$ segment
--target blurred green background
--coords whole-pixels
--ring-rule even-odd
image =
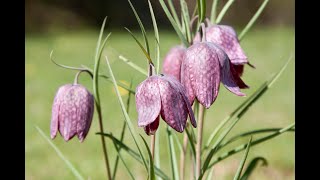
[[[63,84],[72,83],[76,72],[55,66],[49,59],[50,52],[54,49],[54,57],[57,62],[67,65],[74,66],[86,65],[92,68],[95,47],[103,17],[108,15],[110,19],[109,26],[106,31],[112,34],[104,52],[108,56],[117,79],[127,83],[133,80],[134,87],[146,78],[122,62],[117,56],[122,55],[146,69],[146,60],[137,45],[131,37],[122,27],[129,27],[142,40],[136,21],[127,1],[87,0],[71,0],[67,1],[55,0],[26,0],[26,25],[26,57],[25,66],[26,74],[25,83],[26,100],[25,109],[26,114],[25,165],[25,179],[75,179],[72,173],[51,147],[34,127],[39,126],[50,137],[50,130],[51,107],[56,90]],[[294,1],[285,0],[283,1],[270,1],[260,18],[241,43],[251,63],[255,65],[256,70],[246,66],[243,79],[251,88],[243,91],[249,96],[266,80],[279,70],[294,51]],[[295,91],[294,86],[295,64],[292,60],[287,69],[274,85],[243,117],[228,137],[247,130],[271,127],[281,128],[294,122]],[[269,166],[257,168],[251,179],[294,179],[295,150],[294,133],[289,132],[267,142],[253,147],[249,152],[248,160],[260,155],[268,159]],[[105,179],[105,169],[99,136],[94,134],[99,130],[97,117],[95,113],[89,134],[82,144],[76,138],[66,143],[59,135],[52,141],[87,179]],[[105,131],[110,132],[119,137],[124,119],[111,83],[101,79],[100,90],[101,94]],[[237,97],[221,86],[217,100],[207,112],[204,129],[204,141],[222,119],[232,112],[247,97]],[[263,1],[239,0],[232,5],[221,23],[234,26],[239,34]],[[161,60],[172,46],[179,44],[179,40],[165,16],[158,2],[154,0],[154,9],[160,30]],[[231,179],[244,153],[240,153],[225,160],[217,165],[214,174],[215,179]],[[165,123],[161,122],[160,128],[161,158],[161,166],[167,174],[171,175],[165,128]],[[132,1],[147,28],[148,39],[153,43],[153,33],[151,20],[147,6],[147,1]],[[137,179],[146,179],[146,173],[142,165],[123,153],[125,158]],[[116,155],[113,145],[110,140],[106,138],[111,165],[113,165]],[[130,115],[134,125],[137,124],[137,114],[135,110],[134,98],[131,98]],[[92,84],[90,78],[84,74],[80,77],[80,82],[92,92]],[[129,178],[122,163],[120,161],[117,179]],[[135,149],[130,135],[126,131],[125,142]],[[106,64],[102,59],[100,72],[109,74]],[[142,128],[135,127],[138,132],[148,139]],[[218,12],[227,1],[221,0],[218,7]],[[127,100],[127,94],[123,91],[123,100]],[[182,140],[183,134],[177,133],[178,137]],[[208,10],[212,2],[208,1]],[[191,6],[194,1],[188,1]]]

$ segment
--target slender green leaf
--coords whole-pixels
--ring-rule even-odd
[[[160,147],[159,149],[160,143],[160,137],[159,139],[160,135],[160,131],[156,131],[155,144],[155,155],[154,153],[155,165],[156,167],[160,168]],[[161,180],[163,179],[159,176],[155,177],[159,180]]]
[[[151,180],[155,180],[154,167],[152,155],[147,143],[141,134],[140,136],[142,139],[148,152],[149,158],[149,179]]]
[[[78,67],[68,66],[61,64],[57,63],[53,58],[53,49],[50,53],[50,59],[54,64],[58,66],[66,69],[77,70],[86,70],[86,69]]]
[[[245,35],[250,29],[260,15],[266,6],[269,1],[270,0],[264,0],[264,1],[255,14],[251,19],[246,26],[242,31],[239,36],[239,40],[241,41]]]
[[[223,147],[239,139],[243,138],[247,136],[263,133],[276,132],[282,129],[280,128],[267,128],[265,129],[261,129],[250,131],[236,135],[225,142],[221,143],[219,147],[218,148],[218,149]],[[289,131],[293,132],[296,130],[293,128],[291,129],[287,130]]]
[[[157,73],[159,73],[160,65],[160,44],[159,35],[156,19],[154,14],[152,5],[150,1],[151,0],[148,0],[150,12],[153,24],[153,26],[155,37],[155,43],[156,51],[155,49],[156,59],[157,64],[156,69]]]
[[[177,164],[175,151],[174,144],[172,136],[172,134],[171,130],[169,126],[167,126],[168,143],[169,150],[170,156],[171,167],[173,179],[175,180],[179,180],[180,178],[179,179],[179,174],[178,165]]]
[[[216,24],[219,24],[226,12],[233,3],[235,0],[228,0],[228,1],[222,9],[218,16],[216,20]]]
[[[252,136],[251,136],[247,146],[246,149],[243,159],[242,159],[237,171],[235,177],[234,175],[234,180],[239,180],[241,175],[241,173],[245,164],[245,162],[247,158],[249,151],[252,140]]]
[[[149,57],[150,55],[149,45],[145,29],[142,22],[141,21],[138,14],[137,13],[135,9],[130,0],[127,1],[129,2],[131,9],[132,7],[132,9],[139,24],[142,34],[144,38],[146,49],[146,51],[148,55]]]
[[[262,160],[262,166],[266,166],[268,164],[266,159],[262,157],[257,157],[253,159],[249,164],[247,168],[241,177],[240,180],[247,180],[251,174],[257,166],[260,160],[261,162]]]
[[[196,158],[196,156],[195,145],[196,141],[194,139],[196,138],[192,137],[192,136],[189,131],[187,127],[186,130],[185,128],[188,138],[191,149],[192,155],[195,161]]]
[[[120,149],[115,142],[114,140],[113,142],[114,146],[116,150],[118,157],[117,155],[117,159],[120,158],[120,159],[124,165],[128,173],[131,178],[132,179],[134,180],[135,179],[133,175],[130,170],[130,169],[127,164],[125,160],[123,158],[120,152]],[[112,179],[115,180],[115,175],[117,167],[115,167],[114,173]],[[118,162],[117,160],[116,162]]]
[[[231,156],[232,155],[237,153],[245,149],[247,145],[247,143],[245,143],[229,151],[224,153],[214,160],[208,167],[209,168],[216,164],[217,163]],[[256,140],[252,141],[251,146],[253,146],[268,140],[278,136],[285,132],[289,131],[291,128],[295,126],[295,123],[292,124],[280,130],[279,131],[267,136],[265,136]],[[219,148],[218,150],[220,150]]]
[[[97,134],[105,136],[109,138],[113,141],[126,152],[132,157],[140,163],[143,164],[143,160],[142,160],[140,155],[122,142],[110,134],[108,133],[95,133]],[[166,174],[162,172],[159,168],[155,167],[155,172],[156,174],[164,179],[170,179]]]
[[[135,90],[134,90],[130,88],[125,84],[119,81],[117,81],[117,84],[122,88],[123,88],[133,94],[135,94]],[[99,74],[99,77],[101,77],[108,81],[109,82],[113,83],[113,81],[111,80],[109,76],[103,74]],[[90,68],[84,65],[80,65],[85,68],[83,69],[86,70],[90,72],[91,73],[93,73],[93,70]]]
[[[211,9],[211,13],[210,18],[212,23],[215,24],[216,20],[216,16],[217,8],[218,0],[213,0],[212,6]]]
[[[174,6],[172,2],[172,0],[167,0],[169,5],[170,10],[173,15],[173,17],[179,28],[180,30],[181,28],[182,27],[180,22],[176,11]]]
[[[112,80],[113,80],[114,88],[116,92],[119,102],[121,106],[121,109],[125,118],[125,120],[127,124],[131,135],[134,141],[134,142],[138,149],[140,155],[143,161],[145,168],[148,169],[146,162],[140,147],[138,143],[138,137],[135,130],[133,126],[130,118],[127,112],[120,94],[117,83],[114,76],[108,59],[107,56],[105,56],[108,67]]]
[[[286,68],[291,60],[292,60],[292,54],[287,61],[283,66],[278,72],[278,73],[265,82],[246,100],[241,104],[227,117],[222,121],[221,121],[217,127],[209,137],[205,147],[205,149],[208,149],[209,148],[212,141],[217,134],[222,128],[228,122],[233,118],[237,116],[238,117],[242,116],[251,106],[257,100],[267,91],[280,76]]]
[[[145,48],[143,46],[133,34],[129,29],[125,27],[125,28],[130,34],[134,39],[141,49],[145,55],[149,62],[150,63],[152,63],[152,59],[151,59],[149,54]]]
[[[240,119],[240,118],[237,117],[231,125],[226,129],[225,129],[215,142],[211,148],[211,149],[208,154],[203,165],[201,175],[200,173],[199,179],[203,179],[201,178],[203,177],[205,173],[208,168],[208,166],[214,154],[217,150],[217,148],[223,140],[228,134]]]
[[[114,169],[112,176],[112,179],[115,179],[116,174],[118,166],[119,156],[119,154],[116,158],[115,162]],[[126,122],[124,121],[123,123],[120,139],[120,140],[122,143],[124,138],[126,127]],[[126,110],[128,113],[129,115],[130,106],[130,102],[132,93],[130,92],[129,92],[126,105]],[[132,88],[132,80],[131,78],[130,88]],[[120,146],[119,151],[118,149],[116,150],[120,152],[121,148]],[[118,148],[117,146],[115,147]]]
[[[162,8],[163,9],[171,24],[175,30],[181,41],[186,47],[189,47],[189,43],[188,42],[181,31],[181,30],[178,25],[174,20],[167,7],[164,1],[165,0],[159,0],[160,4],[161,4]]]
[[[148,76],[148,73],[142,68],[134,63],[128,59],[121,55],[120,54],[119,59],[123,60],[123,61],[134,69],[143,74],[144,75]]]
[[[172,134],[177,145],[178,145],[179,151],[180,153],[182,150],[182,146],[176,133],[174,133]]]
[[[41,136],[45,139],[56,152],[58,155],[64,162],[74,175],[77,179],[84,180],[83,176],[82,176],[79,172],[74,166],[62,153],[59,149],[45,134],[40,127],[36,126],[35,127],[38,131]]]
[[[184,25],[187,41],[190,43],[192,40],[190,28],[190,19],[188,7],[186,2],[184,1],[186,0],[180,0],[180,4],[182,13],[181,19],[182,17],[182,21]]]
[[[206,14],[206,0],[197,0],[199,16],[199,23],[203,22],[205,20]]]
[[[99,89],[98,82],[98,78],[100,63],[100,56],[102,51],[101,50],[101,41],[107,18],[108,17],[105,17],[102,24],[100,31],[99,37],[97,43],[95,56],[94,60],[95,64],[94,63],[93,78],[93,88],[95,100],[97,107],[97,108],[99,112],[100,104],[100,98],[98,90]],[[109,37],[108,35],[107,37]]]
[[[210,170],[208,175],[206,179],[208,180],[212,180],[213,173],[214,171],[214,167],[211,167],[211,170]]]

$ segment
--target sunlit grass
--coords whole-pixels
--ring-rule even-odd
[[[26,159],[26,179],[74,179],[73,175],[51,147],[38,133],[33,125],[38,125],[49,136],[50,129],[51,107],[54,95],[59,86],[72,82],[76,72],[60,68],[51,63],[49,57],[50,51],[54,49],[54,57],[57,62],[74,66],[86,65],[92,67],[98,31],[84,31],[80,32],[71,32],[42,35],[26,35],[26,107],[26,141],[25,145]],[[262,27],[253,29],[249,32],[241,43],[251,62],[256,68],[245,67],[244,80],[251,88],[243,91],[249,96],[259,85],[272,76],[286,61],[294,49],[294,28],[268,28]],[[230,134],[230,136],[245,130],[267,127],[283,127],[294,121],[295,92],[294,87],[294,61],[292,61],[287,69],[272,88],[258,101],[252,107]],[[76,138],[67,143],[59,136],[53,141],[84,176],[93,179],[102,179],[106,176],[100,140],[95,133],[99,130],[96,114],[89,133],[84,143],[80,143]],[[252,148],[249,153],[248,160],[256,156],[264,156],[269,162],[269,167],[258,170],[254,175],[262,179],[275,176],[285,179],[292,179],[294,172],[294,133],[288,133],[263,144]],[[120,54],[130,59],[143,68],[147,68],[147,61],[143,54],[128,33],[123,30],[118,32],[113,32],[105,52],[107,53],[117,79],[128,82],[133,78],[134,87],[146,77],[127,66],[123,61],[117,58]],[[111,83],[101,80],[101,96],[105,130],[119,136],[124,119]],[[219,96],[214,104],[207,113],[204,129],[204,141],[208,138],[209,134],[219,122],[243,101],[245,97],[237,97],[221,86]],[[180,43],[174,32],[160,31],[161,45],[161,60],[167,52],[174,44]],[[165,136],[164,122],[161,122],[161,147],[160,151],[162,168],[170,176],[169,165],[169,155],[167,151],[167,140]],[[146,179],[146,173],[141,165],[135,162],[130,156],[123,154],[137,179]],[[237,154],[219,165],[225,167],[231,167],[230,171],[224,171],[226,180],[229,173],[234,174],[243,154]],[[112,166],[116,155],[113,145],[107,138],[108,149]],[[91,91],[92,85],[88,75],[82,74],[80,81]],[[117,178],[122,179],[128,177],[123,166],[120,161]],[[137,115],[134,101],[132,101],[130,115],[136,126]],[[129,131],[126,133],[125,141],[135,150]],[[104,61],[101,61],[101,72],[108,73],[107,67]],[[150,46],[152,57],[154,57],[154,47]],[[141,128],[135,127],[142,134],[147,137]],[[152,41],[152,32],[147,32]],[[235,161],[238,163],[232,168]],[[182,139],[182,134],[177,135]],[[124,94],[124,100],[128,97]]]

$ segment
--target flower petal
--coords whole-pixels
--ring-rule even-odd
[[[207,41],[215,43],[220,46],[221,46],[228,56],[231,62],[236,65],[249,63],[248,62],[247,57],[241,47],[237,36],[235,31],[231,26],[221,25],[214,25],[208,28],[207,29]]]
[[[159,114],[161,109],[161,102],[159,89],[158,82],[158,76],[151,76],[138,85],[136,89],[136,96],[135,94],[136,102],[136,107],[138,114],[138,125],[139,127],[143,127],[148,125],[155,121]]]
[[[189,70],[193,67],[188,61],[183,60],[181,67],[181,82],[184,87],[186,91],[186,94],[188,98],[190,104],[192,105],[194,101],[195,97],[195,94],[191,84],[191,77],[194,81],[194,75],[190,76]]]
[[[236,83],[240,89],[246,89],[250,87],[244,83],[240,77],[242,75],[238,73],[240,72],[238,71],[242,70],[243,72],[244,65],[233,65],[231,62],[230,65],[230,69],[232,73],[233,77],[236,82]]]
[[[51,138],[54,139],[56,136],[58,130],[59,118],[59,113],[61,98],[62,94],[70,87],[72,86],[70,85],[65,85],[61,87],[60,87],[57,92],[55,96],[52,108],[52,113],[50,129]]]
[[[173,76],[179,80],[180,82],[180,70],[183,57],[184,54],[186,50],[186,48],[180,45],[172,48],[170,50],[164,59],[163,63],[163,67],[162,71],[164,74],[168,74]]]
[[[94,106],[94,98],[92,94],[84,87],[80,85],[76,85],[82,88],[77,88],[77,90],[76,95],[77,93],[79,97],[75,103],[75,105],[77,109],[77,119],[78,117],[77,124],[77,135],[80,142],[83,142],[90,128],[93,116]]]
[[[160,114],[156,119],[155,121],[144,127],[144,130],[147,135],[154,135],[159,126],[159,124]]]
[[[181,94],[172,85],[169,81],[163,78],[159,78],[159,84],[158,82],[160,92],[161,100],[161,109],[160,114],[163,119],[168,125],[174,129],[179,132],[183,132],[184,128],[185,128],[187,119],[188,113],[187,109],[185,107],[185,103],[183,98]]]
[[[209,108],[215,100],[218,94],[220,83],[220,70],[219,61],[214,48],[206,42],[202,42],[193,45],[190,47],[188,49],[185,56],[185,60],[191,68],[189,68],[190,77],[192,89],[194,90],[196,97],[201,104],[207,108]]]
[[[189,101],[186,95],[186,91],[185,89],[180,82],[179,82],[171,76],[166,75],[168,76],[163,76],[163,78],[167,80],[174,89],[179,92],[184,101],[185,105],[184,109],[188,112],[192,126],[196,128],[197,126],[193,111]]]
[[[228,57],[224,51],[218,46],[213,43],[210,43],[211,46],[215,46],[217,51],[216,51],[218,55],[221,68],[221,81],[228,90],[235,94],[239,96],[245,96],[245,94],[241,92],[239,87],[237,83],[242,83],[245,85],[241,79],[235,73],[234,75],[235,71],[233,71],[234,72],[233,74],[231,69],[230,65],[231,63]],[[236,78],[238,79],[235,79]],[[239,81],[236,81],[237,80]]]
[[[63,95],[61,102],[59,114],[59,130],[65,141],[69,141],[76,134],[77,130],[77,113],[76,111],[77,109],[75,105],[76,99],[77,98],[75,94],[75,86],[71,86]]]

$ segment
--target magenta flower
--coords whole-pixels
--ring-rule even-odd
[[[89,130],[92,121],[94,108],[94,98],[92,94],[83,86],[78,84],[68,84],[59,88],[56,94],[52,108],[51,129],[51,137],[53,140],[56,136],[58,130],[66,142],[71,139],[77,134],[79,141],[83,142]]]
[[[163,64],[162,72],[165,74],[174,76],[179,82],[180,80],[180,69],[184,53],[185,53],[186,49],[186,48],[180,45],[179,46],[175,46],[172,48],[170,50],[164,59]]]
[[[192,109],[188,99],[185,94],[185,90],[181,83],[176,80],[173,76],[167,75],[154,75],[149,77],[137,86],[136,91],[136,107],[138,114],[138,126],[143,127],[147,135],[154,134],[159,126],[159,119],[160,115],[167,124],[174,129],[179,132],[183,132],[185,128],[188,115],[189,115],[192,125],[196,128],[196,123]]]
[[[190,104],[193,104],[195,97],[204,107],[209,108],[215,100],[219,92],[220,80],[228,90],[235,94],[239,96],[245,96],[245,93],[240,92],[240,88],[248,88],[248,86],[242,81],[237,73],[231,64],[229,59],[225,52],[218,46],[213,43],[207,42],[202,42],[191,45],[187,50],[184,57],[181,67],[181,82],[186,89]]]
[[[207,42],[212,42],[220,46],[225,52],[228,56],[237,73],[241,76],[243,72],[243,70],[244,64],[248,64],[253,67],[248,61],[247,59],[248,59],[240,45],[239,40],[235,31],[231,26],[221,25],[208,25],[210,26],[206,28],[206,38]],[[200,35],[201,34],[197,33],[193,41],[195,43],[201,42],[200,41]]]

